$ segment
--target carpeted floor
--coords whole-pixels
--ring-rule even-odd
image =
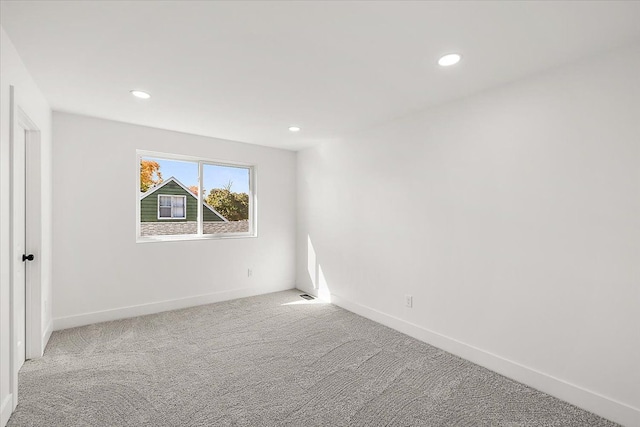
[[[364,426],[609,426],[614,424],[571,405],[332,305],[315,302],[310,304],[300,298],[296,290],[54,332],[43,358],[26,362],[20,373],[20,402],[8,425],[15,426]]]

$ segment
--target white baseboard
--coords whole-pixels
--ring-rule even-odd
[[[12,403],[13,401],[13,394],[8,394],[2,402],[0,406],[0,426],[5,427],[12,413],[13,407]]]
[[[208,304],[230,300],[292,289],[295,286],[287,285],[282,286],[260,287],[253,287],[241,288],[171,300],[149,303],[81,314],[53,319],[53,329],[56,331],[81,326],[115,320],[134,317],[167,311]]]
[[[527,385],[605,418],[625,426],[640,426],[640,410],[581,387],[499,356],[414,324],[374,309],[343,298],[335,294],[331,294],[331,303],[359,315],[379,323],[477,364],[512,379]],[[309,293],[316,294],[314,289]]]
[[[53,318],[47,325],[45,328],[42,339],[42,344],[41,349],[43,354],[45,350],[49,340],[53,331],[53,323],[54,325]]]

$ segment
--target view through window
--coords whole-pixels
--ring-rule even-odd
[[[139,228],[138,237],[144,239],[181,236],[187,238],[198,236],[206,237],[245,236],[255,235],[253,208],[253,178],[254,170],[252,166],[218,162],[167,155],[155,155],[151,153],[138,152],[139,164],[139,200],[138,204]]]

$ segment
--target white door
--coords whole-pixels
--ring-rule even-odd
[[[13,263],[14,305],[16,323],[15,327],[16,355],[16,371],[21,368],[26,358],[26,270],[28,261],[24,259],[23,255],[27,254],[25,245],[26,239],[26,138],[27,134],[25,129],[19,126],[16,129],[16,135],[13,154],[13,163],[15,183],[13,188],[14,192],[13,198],[14,202],[13,209],[13,244],[15,249]]]

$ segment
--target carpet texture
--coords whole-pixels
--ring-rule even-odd
[[[271,294],[60,331],[53,333],[43,358],[26,362],[19,375],[19,405],[8,426],[433,426],[614,426],[611,422],[443,351],[332,305],[300,299],[298,290]]]

